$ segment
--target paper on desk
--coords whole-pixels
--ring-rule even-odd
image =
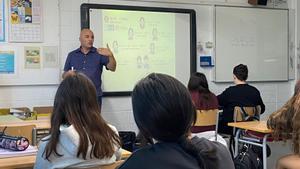
[[[29,145],[29,147],[24,151],[13,151],[6,149],[4,149],[0,148],[0,158],[14,157],[19,156],[35,155],[36,154],[38,150],[37,147],[36,147]]]

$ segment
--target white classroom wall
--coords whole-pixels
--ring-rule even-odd
[[[68,0],[43,0],[44,10],[44,19],[58,20],[50,24],[45,20],[44,31],[45,32],[53,31],[53,28],[59,27],[59,56],[62,70],[68,52],[80,46],[78,39],[80,28],[80,3],[97,2],[107,4],[120,4],[121,1],[125,3],[129,2],[136,1],[136,5],[149,1],[154,2],[163,2],[164,4],[173,3],[185,6],[183,7],[197,8],[198,5],[209,4],[209,5],[216,4],[226,5],[249,6],[246,0],[209,0],[205,1],[197,0],[144,0],[145,1],[137,0]],[[0,107],[15,107],[26,106],[30,108],[34,106],[52,105],[57,86],[58,85],[50,86],[44,85],[46,86],[0,86]],[[134,121],[132,114],[130,97],[110,97],[103,99],[102,114],[107,121],[116,126],[120,130],[137,130]],[[295,80],[291,80],[288,82],[268,82],[250,83],[259,89],[266,107],[266,113],[261,116],[264,120],[267,116],[285,103],[292,94]],[[201,68],[198,63],[197,70],[206,74],[210,82],[209,84],[211,89],[215,94],[219,94],[232,83],[221,84],[212,82],[213,78],[213,68]],[[288,4],[284,3],[279,6],[296,10],[296,20],[295,29],[300,26],[299,15],[299,11],[297,15],[297,9],[300,10],[300,3],[295,0],[289,0]],[[202,39],[206,39],[203,41],[213,41],[213,25],[209,25],[208,33],[203,34],[198,27],[200,27],[201,23],[197,23],[197,40]],[[299,48],[299,43],[300,35],[295,34],[297,45]],[[210,15],[209,18],[204,18],[197,13],[197,18],[212,19]],[[272,3],[268,7],[273,7],[276,6]],[[270,2],[275,2],[277,0],[273,0]],[[50,37],[44,36],[45,39]],[[299,58],[300,52],[297,53]],[[297,58],[297,63],[300,61]],[[298,77],[299,73],[295,75]]]

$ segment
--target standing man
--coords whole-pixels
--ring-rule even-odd
[[[108,45],[107,44],[107,48],[98,48],[93,47],[94,37],[93,32],[89,29],[82,29],[80,33],[79,39],[81,46],[77,49],[69,53],[66,60],[64,68],[63,78],[70,74],[74,71],[79,71],[87,75],[94,84],[97,91],[98,101],[100,109],[102,104],[102,91],[101,86],[102,82],[101,77],[103,69],[103,66],[105,66],[107,70],[114,71],[116,70],[116,61],[113,54]]]

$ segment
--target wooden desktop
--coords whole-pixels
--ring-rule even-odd
[[[33,167],[35,163],[36,155],[31,155],[27,156],[21,156],[5,158],[0,158],[0,169],[8,169],[23,168],[21,169],[33,168]],[[121,159],[127,159],[132,153],[126,150],[122,149]]]

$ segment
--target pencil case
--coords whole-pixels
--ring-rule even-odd
[[[0,132],[0,148],[7,149],[14,151],[23,151],[27,149],[29,145],[29,140],[27,138],[20,136],[10,136]]]

